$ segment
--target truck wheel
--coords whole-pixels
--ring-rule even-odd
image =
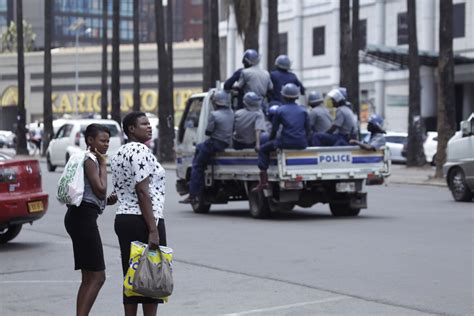
[[[460,168],[456,168],[449,173],[449,178],[448,185],[453,197],[457,201],[471,201],[472,197],[471,193],[466,185],[464,171]]]
[[[191,204],[192,208],[195,213],[204,214],[209,212],[211,205],[212,204],[207,203],[203,197],[200,197],[196,203]]]
[[[14,238],[18,235],[21,230],[22,226],[21,224],[17,225],[12,225],[8,227],[2,231],[0,231],[0,244],[2,244],[6,243]]]
[[[268,200],[264,195],[265,194],[261,191],[259,192],[249,192],[248,196],[249,198],[249,207],[252,217],[257,218],[268,218],[270,215],[270,208]]]
[[[355,216],[359,215],[360,211],[360,209],[351,209],[349,205],[349,203],[330,203],[330,209],[333,216],[340,217],[348,217]]]
[[[52,165],[50,158],[49,152],[47,155],[47,170],[50,172],[54,172],[56,170],[56,166]]]

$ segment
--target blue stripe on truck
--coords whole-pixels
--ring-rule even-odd
[[[313,165],[318,164],[318,158],[298,158],[296,159],[287,159],[286,161],[286,165],[290,166],[301,165]]]
[[[383,161],[383,157],[381,156],[362,156],[360,157],[352,157],[352,163],[360,164],[363,163],[377,163]]]

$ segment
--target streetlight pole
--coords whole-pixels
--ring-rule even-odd
[[[78,58],[79,38],[79,33],[80,27],[77,27],[75,31],[76,32],[75,37],[75,87],[74,106],[75,115],[77,118],[78,114],[78,82],[79,78],[78,69]]]

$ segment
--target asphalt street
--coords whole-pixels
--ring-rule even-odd
[[[369,207],[356,218],[332,218],[327,205],[317,205],[309,209],[296,208],[294,212],[281,214],[269,220],[255,220],[248,214],[248,204],[244,202],[213,206],[209,215],[194,214],[187,205],[178,204],[179,197],[175,190],[175,172],[168,170],[165,214],[169,246],[174,249],[174,263],[175,291],[168,304],[160,305],[159,315],[425,315],[434,314],[473,315],[474,256],[473,203],[455,203],[446,187],[394,184],[369,188]],[[65,207],[60,205],[54,197],[57,180],[62,169],[50,174],[42,163],[44,189],[50,193],[50,207],[45,217],[31,226],[26,224],[18,237],[6,245],[0,245],[0,315],[73,315],[75,311],[75,297],[80,281],[80,272],[73,270],[72,244],[64,228]],[[122,279],[118,243],[113,227],[115,206],[106,209],[99,221],[106,259],[107,280],[90,315],[122,315],[121,288]]]

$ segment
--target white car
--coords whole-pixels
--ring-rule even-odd
[[[69,120],[64,120],[51,141],[47,150],[47,165],[48,171],[55,171],[57,166],[65,166],[69,158],[75,153],[86,150],[86,146],[84,136],[84,132],[87,126],[93,123],[104,125],[109,128],[111,135],[107,155],[110,157],[115,154],[123,142],[123,137],[120,125],[115,120],[95,119],[73,119]]]
[[[389,149],[391,161],[394,162],[399,162],[401,163],[406,162],[406,158],[402,154],[402,150],[407,140],[407,133],[399,132],[393,132],[387,131],[385,134],[386,143],[386,147]],[[370,137],[370,133],[366,131],[362,131],[361,134],[364,141],[368,142]]]
[[[431,165],[435,165],[437,149],[437,139],[438,133],[436,132],[427,132],[426,138],[423,145],[425,155],[427,163],[430,163]]]
[[[407,133],[399,132],[387,132],[385,135],[386,143],[386,147],[388,147],[390,152],[390,155],[392,162],[399,162],[401,163],[406,162],[406,158],[402,155],[402,151],[403,147],[407,140]]]

